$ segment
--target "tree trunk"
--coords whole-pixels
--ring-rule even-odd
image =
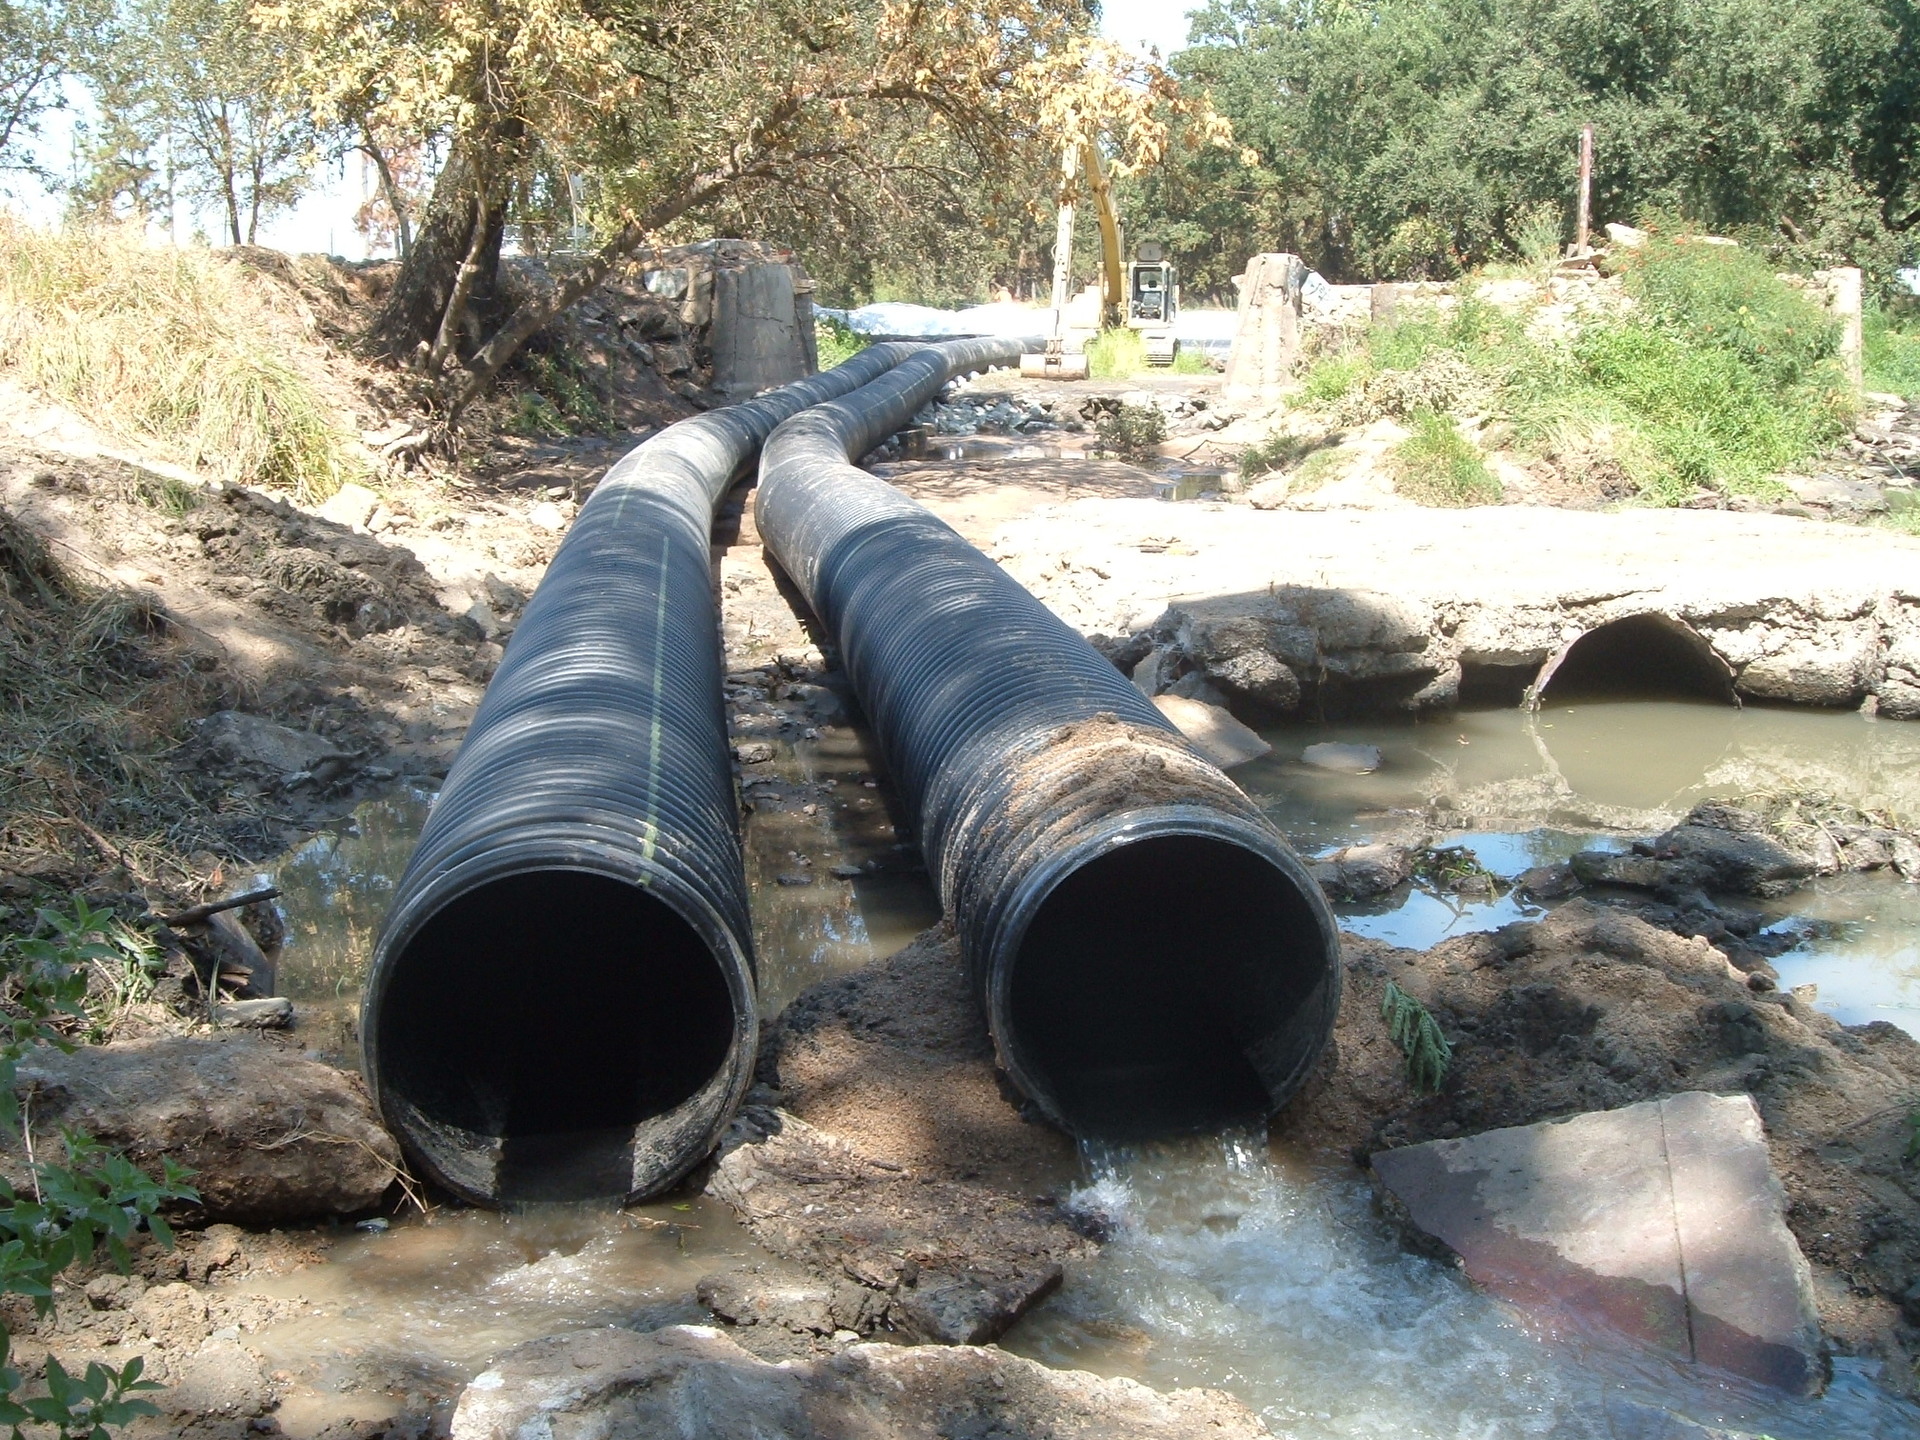
[[[730,169],[693,176],[680,190],[643,215],[633,219],[588,262],[548,294],[523,301],[471,359],[467,379],[456,392],[450,406],[450,418],[456,419],[468,404],[485,392],[525,342],[601,283],[619,262],[640,248],[660,228],[714,196],[739,177],[737,172]]]
[[[375,166],[382,192],[395,218],[397,247],[400,259],[405,262],[411,249],[411,224],[386,156],[376,143],[370,129],[364,123],[361,128],[361,149],[372,161]]]
[[[486,233],[485,218],[487,208],[484,197],[476,197],[474,202],[475,218],[468,252],[461,266],[426,363],[425,370],[430,379],[437,381],[450,355],[455,351],[460,327],[481,266]]]
[[[499,256],[506,211],[504,195],[478,213],[474,202],[485,186],[475,153],[481,143],[465,137],[456,141],[436,183],[425,217],[406,254],[393,287],[367,333],[372,348],[395,362],[407,363],[431,353],[465,261],[475,247],[476,214],[481,213],[483,229],[477,249],[477,270],[466,307],[486,321],[496,302]]]

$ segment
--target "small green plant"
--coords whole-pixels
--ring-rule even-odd
[[[1920,334],[1901,325],[1880,305],[1869,306],[1863,318],[1863,362],[1864,388],[1870,391],[1895,394],[1907,399],[1920,398]]]
[[[22,1195],[0,1177],[0,1292],[27,1296],[41,1315],[53,1308],[53,1279],[73,1265],[90,1263],[101,1249],[122,1274],[131,1266],[130,1240],[143,1228],[169,1248],[173,1233],[159,1211],[168,1203],[199,1200],[187,1170],[164,1158],[158,1179],[81,1132],[63,1129],[64,1164],[35,1156],[30,1126],[23,1126],[16,1087],[18,1062],[38,1043],[71,1050],[70,1028],[87,1017],[88,974],[95,966],[151,968],[152,947],[140,945],[112,915],[75,896],[71,910],[39,909],[32,934],[0,939],[0,1122],[25,1141],[32,1194]],[[51,1425],[64,1440],[105,1440],[111,1428],[157,1411],[135,1393],[160,1388],[143,1378],[139,1361],[115,1369],[92,1362],[77,1378],[48,1357],[45,1395],[20,1399],[21,1375],[6,1362],[8,1340],[0,1330],[0,1423],[20,1437],[23,1424]]]
[[[1418,1094],[1437,1094],[1444,1082],[1452,1057],[1452,1047],[1425,1006],[1388,980],[1382,998],[1381,1015],[1392,1041],[1403,1054],[1407,1076]]]
[[[1539,203],[1525,208],[1518,217],[1512,231],[1513,244],[1523,264],[1536,274],[1551,274],[1561,256],[1565,221],[1559,206],[1549,203]]]
[[[1294,469],[1326,443],[1321,439],[1275,431],[1267,439],[1248,448],[1239,459],[1239,474],[1242,482],[1250,482],[1264,475]]]
[[[817,314],[815,320],[815,339],[818,368],[823,371],[835,368],[873,343],[837,317]]]
[[[1414,874],[1436,889],[1455,891],[1472,888],[1490,890],[1498,887],[1498,878],[1482,864],[1472,850],[1464,846],[1423,847],[1415,860]]]
[[[1145,340],[1141,332],[1130,327],[1116,327],[1103,331],[1087,343],[1086,350],[1090,378],[1122,379],[1130,378],[1148,370]]]
[[[1365,353],[1328,356],[1315,363],[1308,373],[1297,396],[1298,403],[1305,408],[1315,408],[1339,400],[1363,382],[1373,368]]]
[[[1461,435],[1450,417],[1434,410],[1420,410],[1408,417],[1412,434],[1390,453],[1396,492],[1424,506],[1459,508],[1499,503],[1503,497],[1500,484],[1486,466],[1476,445]]]
[[[603,433],[612,429],[612,415],[606,398],[590,373],[571,355],[521,352],[520,367],[545,405],[545,413],[537,418],[537,423],[557,424],[559,435],[577,433]],[[513,420],[520,421],[523,412],[517,412]]]
[[[1205,352],[1196,347],[1182,347],[1177,350],[1170,368],[1170,373],[1186,375],[1203,375],[1211,373],[1213,368]]]
[[[1096,437],[1099,448],[1124,457],[1137,458],[1150,454],[1166,437],[1166,422],[1164,413],[1155,406],[1122,404],[1117,411],[1102,416],[1096,426]]]
[[[129,1424],[136,1418],[158,1414],[157,1408],[144,1399],[128,1399],[129,1395],[165,1388],[144,1378],[144,1358],[137,1355],[118,1369],[90,1361],[83,1376],[71,1376],[53,1356],[45,1361],[46,1395],[22,1400],[0,1398],[0,1425],[11,1427],[12,1440],[21,1440],[24,1425],[36,1423],[52,1427],[61,1440],[106,1440],[111,1429]],[[20,1375],[9,1363],[8,1337],[0,1330],[0,1397],[14,1396],[20,1387]]]

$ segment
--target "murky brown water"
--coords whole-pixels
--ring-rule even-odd
[[[1842,1362],[1826,1400],[1793,1405],[1711,1382],[1591,1337],[1536,1334],[1445,1266],[1408,1253],[1372,1211],[1366,1187],[1345,1173],[1317,1173],[1255,1136],[1086,1155],[1087,1184],[1124,1223],[1114,1241],[1004,1343],[1021,1354],[1159,1384],[1225,1387],[1262,1411],[1278,1434],[1302,1437],[1608,1436],[1650,1433],[1662,1410],[1780,1436],[1920,1436],[1920,1413],[1877,1388],[1869,1368]],[[1920,728],[1833,714],[1636,703],[1546,713],[1478,712],[1430,722],[1286,727],[1267,732],[1276,754],[1235,774],[1304,852],[1397,833],[1436,814],[1461,817],[1451,834],[1498,876],[1666,825],[1700,799],[1776,787],[1817,788],[1852,803],[1920,811]],[[756,1253],[724,1206],[687,1197],[622,1213],[576,1207],[506,1217],[449,1209],[375,1233],[346,1232],[325,1264],[262,1285],[313,1301],[315,1312],[248,1339],[301,1380],[281,1419],[293,1431],[456,1386],[506,1344],[580,1326],[696,1318],[687,1298],[698,1275]],[[891,953],[938,915],[926,878],[899,833],[856,730],[841,725],[748,771],[748,844],[764,1012],[770,1015],[806,985]],[[350,1060],[357,989],[383,907],[425,813],[426,796],[406,795],[361,810],[352,834],[316,838],[277,866],[293,936],[280,971],[309,1035]],[[1779,908],[1779,924],[1798,927],[1802,946],[1777,962],[1786,984],[1819,983],[1821,1003],[1849,1022],[1881,1015],[1920,1030],[1920,888],[1872,875],[1831,881]],[[1529,914],[1508,895],[1469,900],[1418,890],[1389,907],[1343,917],[1349,928],[1418,946]],[[1299,762],[1304,746],[1324,739],[1379,745],[1385,763],[1371,775],[1334,774]]]

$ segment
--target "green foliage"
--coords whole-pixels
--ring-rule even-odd
[[[1652,323],[1686,345],[1730,353],[1767,388],[1778,391],[1822,381],[1834,384],[1840,379],[1828,364],[1837,349],[1839,327],[1819,305],[1780,280],[1766,260],[1741,246],[1676,243],[1657,238],[1639,252],[1630,252],[1624,264],[1624,282]]]
[[[1309,369],[1296,402],[1307,407],[1323,405],[1345,396],[1371,372],[1372,366],[1366,354],[1362,352],[1321,358]]]
[[[1244,483],[1275,472],[1289,470],[1299,465],[1323,445],[1324,441],[1275,430],[1266,440],[1248,448],[1239,459],[1239,475]]]
[[[1122,404],[1116,412],[1102,416],[1096,426],[1096,437],[1099,448],[1127,458],[1142,458],[1152,454],[1154,447],[1166,439],[1166,422],[1164,413],[1157,406]]]
[[[1449,415],[1424,409],[1408,417],[1412,435],[1393,449],[1391,458],[1396,492],[1422,505],[1457,508],[1500,503],[1502,488],[1485,465],[1477,446],[1462,436]]]
[[[593,377],[570,351],[549,352],[528,350],[519,355],[518,365],[534,388],[531,396],[523,391],[507,424],[516,434],[559,437],[573,434],[610,432],[614,426],[608,403]]]
[[[1205,352],[1197,347],[1182,347],[1177,349],[1168,373],[1187,375],[1203,375],[1212,373],[1214,368]]]
[[[1488,0],[1388,0],[1366,5],[1289,0],[1216,0],[1193,16],[1193,46],[1174,55],[1175,70],[1207,87],[1255,163],[1233,152],[1199,151],[1120,187],[1130,226],[1167,242],[1194,294],[1221,294],[1252,252],[1291,250],[1333,281],[1443,278],[1518,255],[1530,264],[1547,252],[1550,213],[1563,227],[1573,208],[1580,125],[1595,125],[1594,222],[1630,221],[1655,210],[1689,214],[1714,233],[1749,235],[1798,267],[1858,262],[1876,290],[1916,254],[1911,221],[1920,199],[1910,140],[1920,116],[1920,58],[1911,6],[1874,0]]]
[[[8,1364],[8,1338],[0,1330],[0,1425],[9,1426],[14,1440],[21,1440],[24,1426],[35,1423],[52,1427],[61,1440],[105,1440],[111,1429],[127,1425],[137,1418],[158,1414],[157,1408],[146,1400],[130,1397],[165,1387],[144,1378],[144,1357],[136,1356],[119,1368],[89,1362],[82,1376],[71,1376],[52,1355],[45,1362],[46,1395],[21,1401],[13,1398],[21,1384],[18,1371]]]
[[[869,346],[873,342],[836,317],[816,315],[815,334],[818,368],[823,371],[836,368]]]
[[[1381,1015],[1392,1041],[1403,1054],[1407,1076],[1418,1094],[1436,1095],[1443,1085],[1452,1057],[1452,1046],[1424,1005],[1401,989],[1393,981],[1388,981],[1382,998]]]
[[[1145,340],[1141,332],[1130,327],[1115,327],[1103,331],[1088,342],[1086,349],[1090,377],[1098,379],[1124,379],[1133,377],[1148,369]]]
[[[1901,324],[1882,306],[1870,305],[1863,316],[1863,359],[1864,385],[1867,390],[1896,394],[1908,399],[1920,398],[1920,334]]]
[[[131,1266],[130,1240],[143,1228],[170,1247],[173,1233],[159,1211],[169,1203],[199,1200],[187,1170],[164,1158],[157,1179],[79,1131],[61,1129],[64,1164],[34,1156],[31,1128],[25,1130],[33,1193],[24,1196],[0,1177],[0,1292],[28,1296],[42,1315],[52,1308],[54,1279],[71,1266],[89,1264],[101,1250],[123,1274]],[[69,1031],[89,1018],[86,1003],[90,970],[125,977],[131,967],[150,981],[154,950],[108,913],[75,896],[69,911],[42,908],[31,934],[0,940],[0,1125],[23,1134],[16,1082],[17,1063],[37,1043],[72,1049]],[[155,1410],[132,1395],[159,1387],[142,1379],[138,1359],[117,1370],[92,1363],[76,1378],[48,1357],[45,1396],[20,1399],[21,1376],[5,1363],[7,1340],[0,1331],[0,1426],[49,1425],[62,1436],[104,1440],[109,1430]]]

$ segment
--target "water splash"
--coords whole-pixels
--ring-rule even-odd
[[[1102,1255],[1072,1276],[1062,1293],[1003,1343],[1042,1362],[1130,1376],[1157,1387],[1200,1386],[1227,1389],[1258,1409],[1275,1432],[1305,1440],[1397,1440],[1538,1435],[1580,1440],[1663,1434],[1671,1415],[1778,1437],[1911,1437],[1920,1433],[1920,1412],[1882,1391],[1863,1367],[1842,1365],[1825,1400],[1796,1403],[1666,1362],[1603,1336],[1538,1333],[1518,1311],[1475,1290],[1453,1265],[1409,1251],[1400,1234],[1375,1211],[1369,1186],[1347,1173],[1310,1167],[1253,1132],[1146,1147],[1085,1147],[1089,1181],[1070,1199],[1074,1208],[1104,1216],[1113,1234]]]

